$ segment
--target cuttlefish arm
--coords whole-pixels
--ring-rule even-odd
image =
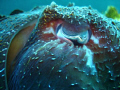
[[[6,34],[2,34],[1,41],[2,48],[1,49],[0,56],[2,59],[0,69],[1,67],[1,76],[3,73],[3,78],[0,78],[2,82],[6,81],[6,86],[11,90],[34,89],[38,90],[40,89],[53,90],[57,89],[58,90],[84,90],[82,89],[91,90],[93,89],[98,90],[108,90],[119,89],[120,81],[120,66],[119,68],[120,62],[120,32],[119,30],[120,22],[115,21],[107,18],[95,10],[90,7],[82,7],[74,6],[68,7],[60,6],[52,2],[51,5],[47,6],[42,9],[34,10],[35,11],[41,11],[35,15],[31,14],[30,17],[38,15],[34,20],[38,19],[37,22],[33,24],[29,24],[34,22],[31,20],[26,23],[30,25],[23,24],[23,26],[20,26],[19,32],[10,36],[6,40]],[[9,43],[5,52],[1,51],[4,49],[4,43],[8,42]],[[7,22],[7,26],[0,27],[2,32],[7,28],[8,24]],[[17,51],[13,51],[16,53],[12,53],[13,47],[18,47]],[[11,31],[12,24],[10,24],[8,29]],[[15,19],[10,20],[15,24],[18,22],[14,22]],[[18,40],[20,44],[15,44]],[[25,12],[26,18],[29,17]],[[22,19],[18,18],[18,21]],[[24,26],[25,28],[20,29]],[[39,20],[38,18],[39,14]],[[5,65],[6,62],[6,67]]]

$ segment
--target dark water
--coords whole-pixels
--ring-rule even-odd
[[[76,4],[74,5],[81,6],[87,6],[91,5],[94,9],[96,9],[101,12],[105,11],[107,8],[107,6],[111,5],[115,6],[120,12],[120,6],[119,8],[120,4],[120,0],[0,0],[0,14],[5,14],[7,15],[15,9],[20,9],[26,11],[27,11],[31,9],[35,6],[42,5],[48,5],[53,1],[54,1],[58,4],[60,5],[64,5],[64,6],[68,4],[69,2],[73,2]]]

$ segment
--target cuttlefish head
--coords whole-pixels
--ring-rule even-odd
[[[120,53],[119,44],[118,40],[119,40],[118,36],[114,36],[117,34],[111,29],[115,26],[113,24],[106,22],[107,18],[103,16],[89,7],[79,7],[75,6],[67,7],[59,6],[54,3],[50,4],[52,5],[46,7],[40,16],[37,23],[36,23],[31,27],[32,29],[29,34],[24,33],[24,39],[22,39],[22,47],[17,51],[17,55],[13,55],[10,66],[8,77],[8,86],[10,90],[15,89],[19,90],[24,89],[43,89],[47,90],[49,89],[53,90],[57,89],[59,90],[63,89],[68,90],[79,89],[77,90],[86,89],[90,90],[93,89],[108,89],[108,86],[114,87],[119,85],[119,80],[115,82],[117,73],[115,69],[119,71],[117,67],[120,63],[116,64],[117,60],[120,59],[118,55]],[[13,54],[8,54],[9,57]],[[110,26],[109,28],[105,25]],[[8,60],[10,59],[8,56]],[[12,49],[12,47],[9,48]],[[28,30],[29,33],[29,29]]]

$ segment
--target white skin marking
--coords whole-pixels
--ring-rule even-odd
[[[95,66],[93,62],[93,52],[88,48],[84,45],[83,48],[84,49],[86,50],[86,55],[84,56],[88,59],[87,60],[86,66],[90,67],[92,72],[91,73],[91,74],[95,74],[96,71],[97,73]]]
[[[48,27],[50,28],[46,28],[46,31],[45,29],[44,34],[50,34],[51,33],[55,35],[54,31],[52,27]]]
[[[0,73],[4,71],[6,69],[4,68],[0,70]]]
[[[91,41],[92,39],[95,44],[99,44],[99,39],[97,38],[93,35],[91,37]]]

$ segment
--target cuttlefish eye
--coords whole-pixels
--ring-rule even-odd
[[[88,43],[91,37],[92,33],[88,25],[80,25],[76,26],[71,24],[66,23],[68,24],[61,23],[63,24],[59,24],[56,30],[56,34],[58,38],[59,37],[60,38],[71,42],[75,45],[82,45]]]

